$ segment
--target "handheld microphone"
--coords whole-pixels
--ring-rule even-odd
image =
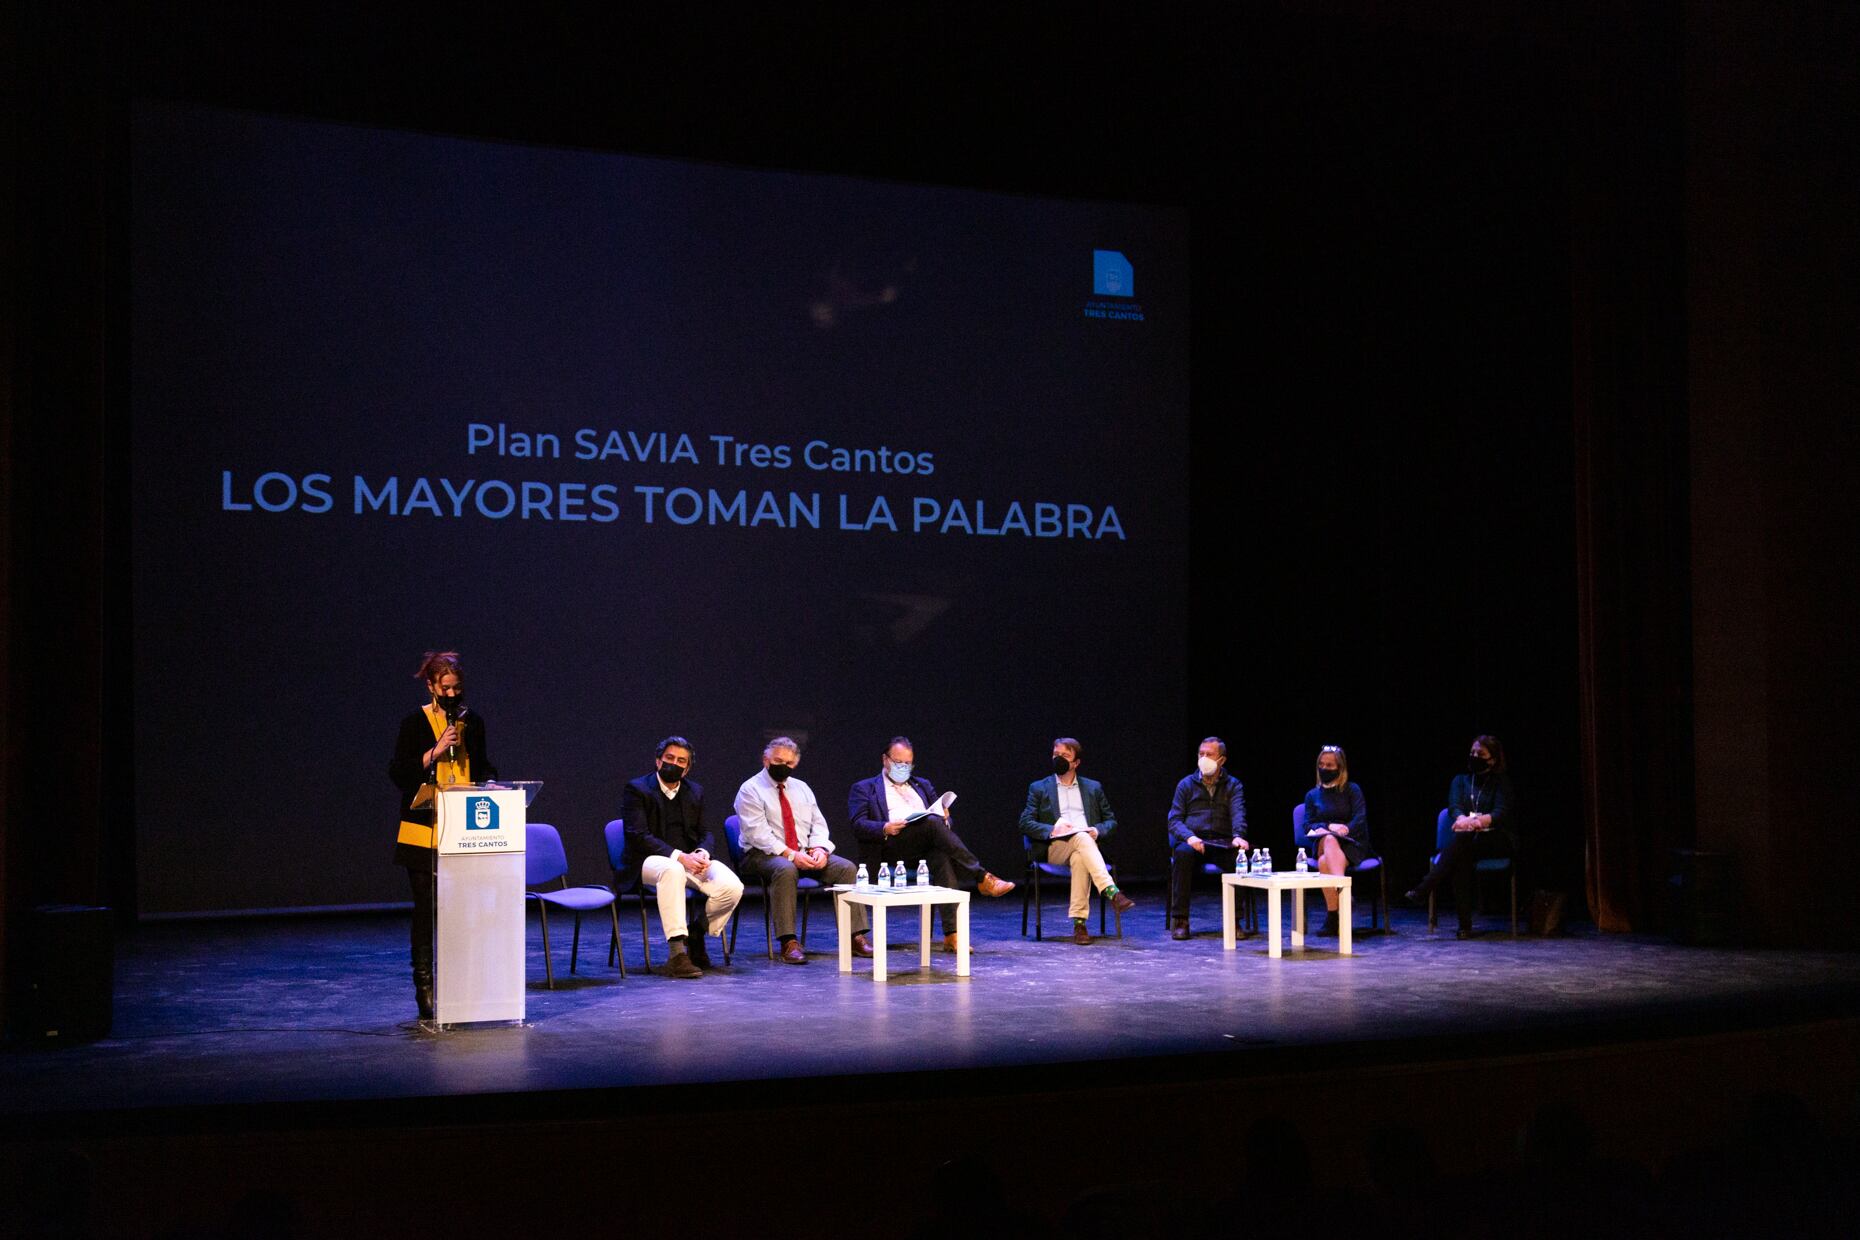
[[[452,714],[449,709],[446,713],[446,720],[462,734],[465,730],[465,716],[471,715],[471,706],[459,706],[459,714]],[[459,747],[458,742],[452,742],[452,746],[445,756],[457,763],[459,759]]]

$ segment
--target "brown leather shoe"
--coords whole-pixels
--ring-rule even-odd
[[[1075,944],[1088,945],[1092,943],[1092,937],[1085,923],[1074,923],[1072,934],[1072,940]]]
[[[852,952],[855,956],[869,958],[875,955],[868,935],[865,931],[853,935],[852,946]]]
[[[1191,937],[1187,921],[1177,921],[1171,926],[1171,938],[1176,941],[1186,941]]]
[[[1127,912],[1134,907],[1134,902],[1120,890],[1111,897],[1111,908],[1120,915]]]
[[[692,960],[688,952],[677,952],[672,955],[663,971],[664,976],[679,979],[698,979],[703,977],[703,972]]]
[[[777,958],[783,963],[795,965],[802,965],[806,963],[805,953],[798,939],[792,939],[780,948]]]
[[[996,898],[1005,896],[1013,891],[1016,887],[1016,883],[1000,879],[992,874],[985,872],[980,881],[977,889],[980,894],[986,897]]]
[[[944,935],[942,939],[942,951],[954,954],[957,950],[957,935],[952,932]]]

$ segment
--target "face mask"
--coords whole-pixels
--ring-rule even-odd
[[[1476,775],[1485,774],[1492,768],[1489,759],[1471,756],[1468,763],[1469,771]]]
[[[766,768],[771,780],[779,784],[786,780],[792,772],[792,767],[784,763],[772,763]]]
[[[888,776],[892,782],[902,785],[909,781],[914,767],[912,763],[889,763],[887,770]]]
[[[1071,770],[1071,761],[1063,755],[1055,754],[1052,760],[1052,767],[1056,775],[1063,776]]]
[[[685,775],[685,768],[669,763],[661,763],[658,768],[659,778],[668,785],[677,785]]]
[[[1340,770],[1320,770],[1320,779],[1322,784],[1328,785],[1336,782],[1340,774]]]
[[[1219,768],[1218,760],[1205,756],[1200,756],[1196,765],[1204,778],[1213,776]]]

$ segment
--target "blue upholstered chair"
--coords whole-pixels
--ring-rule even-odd
[[[1378,881],[1377,896],[1371,900],[1371,930],[1391,929],[1387,919],[1388,913],[1387,873],[1382,857],[1372,853],[1358,864],[1347,867],[1345,873],[1353,878],[1360,875],[1373,875]],[[1313,870],[1317,869],[1318,839],[1306,831],[1304,805],[1301,801],[1292,811],[1294,848],[1305,847]]]
[[[618,926],[614,892],[602,885],[568,887],[566,880],[567,862],[559,834],[551,824],[527,823],[525,864],[526,872],[526,901],[536,901],[539,910],[548,987],[553,989],[553,972],[547,924],[547,908],[553,905],[574,914],[574,934],[571,952],[571,973],[576,972],[581,918],[583,914],[605,908],[609,910],[614,935],[617,941]],[[551,883],[560,883],[555,889],[533,890]],[[625,978],[625,966],[622,958],[619,963],[621,977]]]
[[[813,895],[826,891],[826,887],[816,879],[803,874],[797,878],[797,899],[801,906],[798,940],[805,950],[809,912]],[[733,868],[747,884],[748,877],[744,875],[742,864],[743,851],[740,816],[733,814],[725,819],[725,830]],[[757,881],[761,887],[768,960],[774,961],[772,923],[768,882],[758,876]],[[726,955],[734,950],[736,929],[740,923],[740,918],[733,918],[728,937]]]
[[[1477,901],[1480,880],[1485,876],[1502,873],[1509,876],[1510,902],[1510,921],[1511,937],[1516,938],[1518,934],[1517,872],[1513,856],[1480,859],[1475,862],[1475,901]],[[1436,846],[1430,865],[1437,863],[1440,855],[1451,841],[1453,815],[1451,809],[1442,809],[1437,817]],[[1428,903],[1428,928],[1431,934],[1437,927],[1436,892],[1430,892]]]
[[[1043,936],[1041,876],[1059,880],[1069,894],[1071,875],[1069,864],[1061,865],[1046,860],[1047,843],[1022,836],[1027,866],[1022,878],[1022,936],[1027,934],[1029,902],[1032,906],[1034,917],[1034,936],[1038,942]],[[1097,892],[1100,937],[1104,934],[1106,920],[1105,911],[1108,903],[1102,892]],[[1121,913],[1116,915],[1116,937],[1122,938]],[[1106,868],[1115,883],[1116,866],[1107,860]]]

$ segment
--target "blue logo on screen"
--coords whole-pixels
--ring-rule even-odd
[[[1127,297],[1134,297],[1134,282],[1132,265],[1121,252],[1109,250],[1094,250],[1093,269],[1093,290],[1095,295]]]
[[[498,826],[498,808],[496,802],[489,796],[474,796],[466,799],[466,830],[496,830]]]

